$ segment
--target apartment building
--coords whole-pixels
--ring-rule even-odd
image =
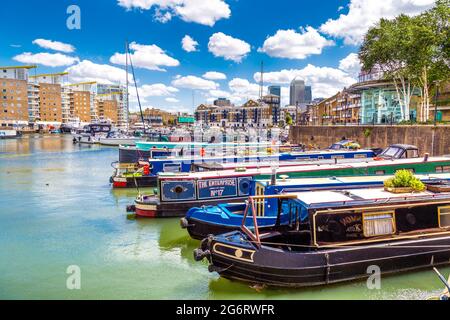
[[[109,100],[101,97],[97,97],[95,101],[96,103],[96,114],[99,118],[100,121],[104,121],[109,122],[115,125],[117,125],[119,120],[119,110],[118,101],[114,100]]]
[[[28,99],[30,122],[39,123],[63,123],[65,119],[63,115],[64,113],[62,101],[62,86],[66,80],[67,72],[62,73],[46,74],[33,75],[35,76],[29,76],[28,89],[29,94]]]
[[[0,67],[0,126],[3,127],[23,126],[28,124],[29,117],[28,104],[28,72],[30,69],[37,68],[34,66],[20,66],[16,67]]]
[[[251,99],[241,106],[228,106],[222,107],[211,105],[207,105],[203,104],[198,107],[195,112],[195,119],[199,124],[212,127],[229,127],[233,128],[244,127],[266,128],[273,124],[272,107],[264,102],[256,101]]]
[[[43,122],[53,122],[62,123],[62,111],[61,88],[61,84],[53,84],[41,83],[39,89],[39,98],[40,120]]]

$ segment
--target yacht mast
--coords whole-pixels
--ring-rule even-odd
[[[128,41],[125,42],[126,50],[125,49],[126,57],[126,96],[125,100],[127,116],[126,117],[126,128],[128,133],[129,131],[129,84],[128,65]]]

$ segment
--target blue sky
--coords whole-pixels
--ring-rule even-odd
[[[381,17],[392,17],[399,13],[416,14],[431,7],[434,0],[334,0],[320,1],[298,0],[104,0],[93,1],[81,0],[64,1],[29,0],[25,1],[3,1],[1,11],[5,13],[0,21],[0,65],[38,64],[37,74],[70,70],[70,81],[97,80],[105,82],[125,81],[123,58],[125,40],[130,41],[136,70],[136,76],[145,107],[156,107],[174,111],[192,111],[194,105],[210,101],[220,96],[228,97],[237,104],[257,95],[260,64],[264,60],[266,85],[278,84],[283,87],[283,102],[287,103],[289,81],[296,76],[303,78],[313,89],[313,97],[324,97],[335,93],[355,80],[360,66],[356,56],[363,33]],[[81,9],[81,30],[69,30],[66,25],[68,6],[76,4]],[[187,35],[199,44],[189,52],[182,48],[182,39]],[[212,75],[204,74],[211,71],[217,72]]]

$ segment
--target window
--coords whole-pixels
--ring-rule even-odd
[[[450,227],[450,206],[446,206],[444,207],[439,207],[438,210],[439,217],[438,219],[440,228],[445,228]]]
[[[436,168],[436,172],[439,173],[450,173],[450,166],[437,166]]]
[[[396,232],[395,227],[395,212],[378,212],[376,213],[363,213],[363,228],[365,237],[373,237],[387,235],[391,235]]]
[[[376,170],[375,173],[375,175],[385,175],[385,170]]]

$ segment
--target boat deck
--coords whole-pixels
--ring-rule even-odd
[[[322,164],[304,165],[284,167],[280,168],[276,171],[278,175],[287,174],[291,172],[306,172],[318,170],[324,171],[327,170],[331,171],[333,170],[356,169],[360,168],[360,169],[372,167],[395,165],[401,165],[416,164],[424,160],[421,158],[415,158],[413,159],[388,160],[376,161],[367,161],[354,163],[336,164]],[[242,172],[236,172],[236,170],[212,171],[188,173],[185,174],[181,173],[162,173],[158,175],[162,179],[178,179],[183,178],[196,179],[219,178],[242,176],[272,175],[272,168],[251,168],[253,169],[248,169]],[[446,157],[434,157],[428,159],[428,163],[447,161],[450,161],[450,158]]]
[[[312,208],[325,208],[336,204],[341,205],[356,205],[364,203],[367,204],[388,204],[394,202],[419,201],[422,200],[446,200],[450,201],[450,192],[436,193],[429,191],[406,193],[392,193],[387,191],[383,188],[368,188],[366,189],[347,189],[339,191],[310,191],[306,192],[290,193],[294,198]]]

